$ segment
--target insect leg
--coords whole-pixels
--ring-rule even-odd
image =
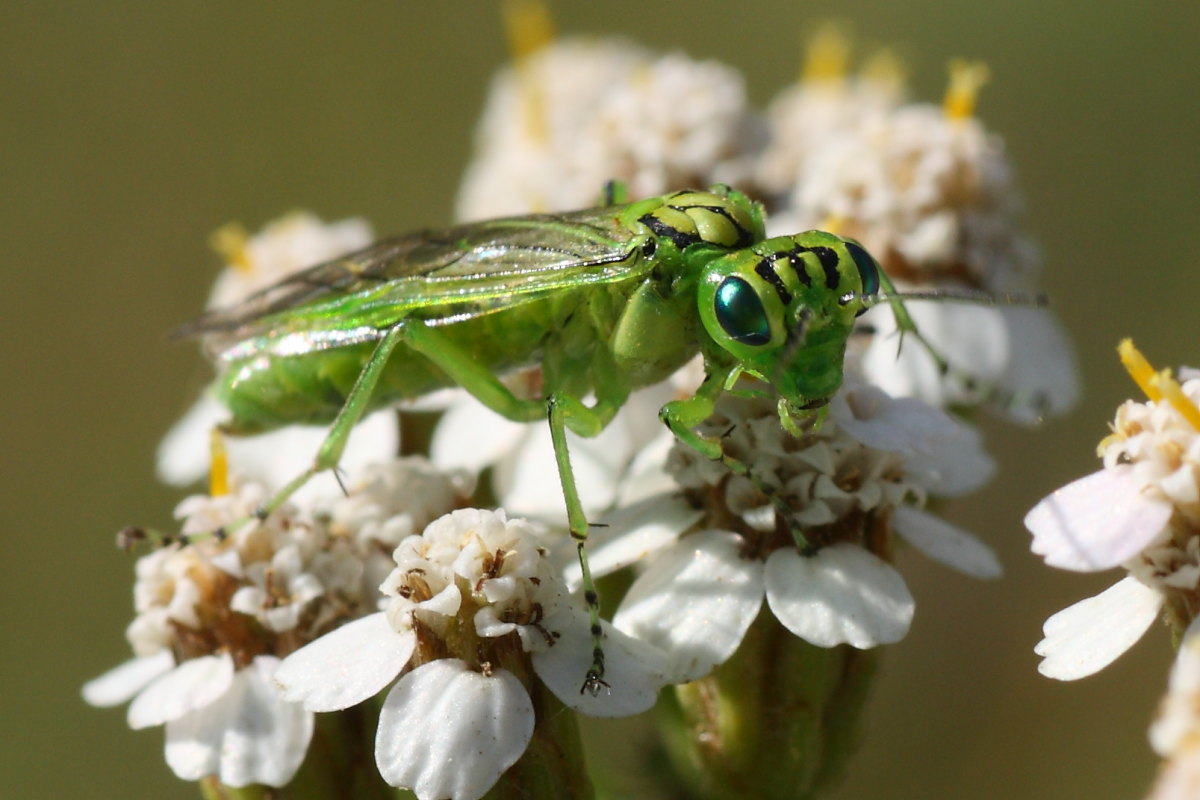
[[[336,468],[345,449],[350,433],[367,409],[372,395],[384,368],[393,351],[405,338],[405,320],[389,329],[377,345],[360,373],[337,414],[310,468],[287,484],[258,509],[256,514],[259,519],[265,519],[314,476],[328,469]]]
[[[554,394],[547,401],[547,412],[558,471],[567,509],[570,534],[576,543],[592,641],[592,663],[585,676],[579,693],[588,692],[594,696],[609,685],[603,680],[605,665],[603,646],[603,630],[600,623],[599,596],[590,570],[585,547],[589,529],[584,510],[580,501],[569,456],[566,435],[568,413],[593,418],[589,421],[598,430],[604,427],[603,415],[611,418],[612,413],[597,414],[596,409],[589,409],[576,399],[565,394]]]
[[[713,414],[715,399],[723,393],[728,370],[717,372],[709,372],[701,386],[692,397],[667,403],[660,409],[659,416],[677,439],[708,459],[718,461],[733,473],[744,477],[769,500],[782,519],[788,519],[791,511],[784,500],[774,489],[752,473],[749,464],[726,453],[720,441],[697,433],[694,428],[709,418]],[[810,544],[800,531],[793,528],[791,532],[798,547],[804,551]]]

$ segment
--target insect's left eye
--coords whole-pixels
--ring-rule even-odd
[[[862,296],[867,297],[872,296],[878,293],[880,286],[879,266],[872,256],[856,243],[852,242],[846,242],[846,246],[857,267],[862,285]]]
[[[715,301],[715,313],[717,321],[726,334],[739,343],[755,346],[765,345],[771,341],[770,327],[766,312],[761,300],[750,284],[742,278],[732,276],[726,278],[717,289]]]

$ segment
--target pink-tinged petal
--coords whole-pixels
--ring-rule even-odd
[[[1091,675],[1108,665],[1139,640],[1156,618],[1163,602],[1163,594],[1131,577],[1126,577],[1102,593],[1074,604],[1048,618],[1043,627],[1044,637],[1033,650],[1044,659],[1037,668],[1044,676],[1060,680],[1074,680]]]
[[[229,690],[234,674],[234,665],[231,657],[226,654],[218,656],[205,656],[184,662],[152,683],[134,699],[129,708],[127,718],[131,728],[137,729],[159,725],[211,704]]]
[[[532,703],[520,681],[509,672],[500,669],[487,676],[471,670],[462,660],[442,659],[420,666],[402,678],[389,694],[380,714],[376,743],[376,759],[381,775],[388,784],[412,790],[420,800],[476,800],[484,795],[505,771],[522,756],[533,733],[535,715]]]
[[[812,556],[804,556],[790,548],[775,551],[767,560],[764,577],[768,603],[780,622],[796,635],[817,646],[825,647],[846,644],[862,649],[900,641],[908,631],[914,610],[914,601],[899,573],[888,564],[860,547],[845,542],[824,548]]]
[[[721,531],[706,531],[691,535],[655,556],[647,569],[631,586],[612,621],[615,627],[666,652],[671,660],[667,671],[672,683],[691,681],[703,676],[734,653],[760,609],[763,597],[763,565],[760,560],[741,558],[741,538],[735,534]]]
[[[544,621],[543,626],[559,635],[554,645],[546,650],[532,653],[534,669],[538,676],[564,704],[588,716],[601,717],[621,717],[643,712],[654,705],[660,689],[668,683],[666,654],[657,648],[633,638],[602,621],[605,668],[603,679],[608,685],[596,695],[580,691],[592,662],[592,642],[587,615],[581,612],[559,614]]]
[[[282,690],[285,700],[301,703],[309,711],[335,711],[355,705],[378,693],[397,676],[410,659],[416,644],[416,636],[411,632],[398,632],[388,623],[386,613],[379,612],[346,624],[317,639],[288,656],[274,673],[274,681]]]
[[[907,542],[928,557],[972,577],[990,579],[1001,577],[1003,570],[994,552],[986,545],[969,533],[931,514],[908,507],[897,507],[892,514],[892,529]]]
[[[1082,572],[1098,571],[1114,567],[1138,554],[1160,534],[1173,512],[1170,502],[1141,492],[1135,481],[1131,467],[1120,465],[1110,469],[1104,469],[1069,484],[1043,499],[1025,517],[1025,525],[1033,535],[1031,549],[1053,567]]]
[[[259,656],[250,667],[238,671],[229,692],[213,704],[167,723],[166,761],[179,777],[186,780],[197,780],[207,775],[217,775],[223,784],[236,788],[258,783],[280,787],[289,782],[303,761],[313,730],[313,715],[298,704],[283,700],[271,682],[271,676],[280,661],[273,657]]]
[[[149,684],[175,667],[174,658],[170,650],[161,650],[152,655],[129,660],[85,684],[81,690],[85,701],[94,706],[107,707],[118,705],[129,700]]]

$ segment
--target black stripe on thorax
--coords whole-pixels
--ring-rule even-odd
[[[792,302],[792,296],[775,270],[774,263],[777,257],[773,254],[763,258],[754,268],[755,273],[773,287],[785,307]]]
[[[664,237],[670,240],[681,250],[701,240],[697,234],[690,234],[680,230],[660,220],[651,213],[647,213],[637,220],[648,227],[655,235]]]

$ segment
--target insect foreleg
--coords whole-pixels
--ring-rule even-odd
[[[710,460],[718,461],[733,473],[743,476],[770,501],[780,516],[786,520],[790,518],[790,509],[777,491],[752,473],[749,464],[728,454],[720,441],[697,433],[694,428],[712,416],[716,397],[724,392],[723,386],[726,376],[725,372],[710,372],[701,386],[691,398],[669,402],[660,409],[659,416],[677,439]],[[803,534],[792,528],[792,535],[800,549],[806,549],[809,545]]]

